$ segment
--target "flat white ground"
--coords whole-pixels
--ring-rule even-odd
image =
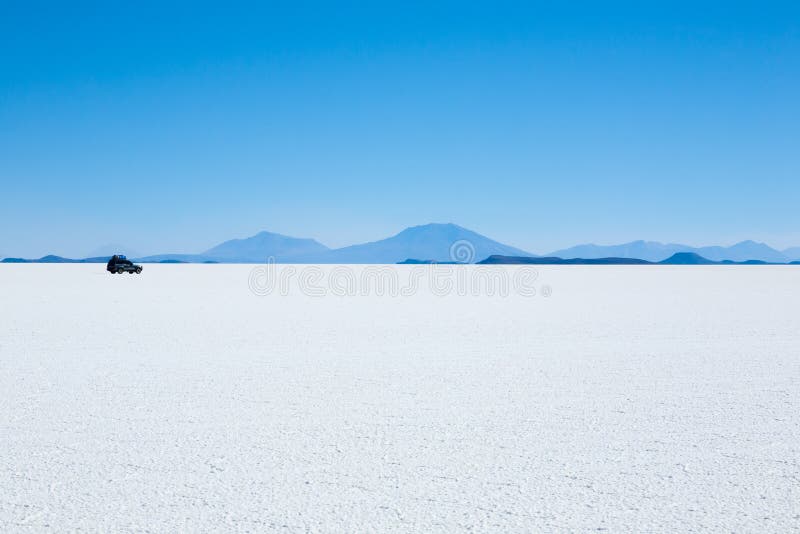
[[[433,295],[426,285],[411,296],[306,296],[295,287],[286,295],[255,296],[247,285],[252,266],[194,265],[146,265],[142,276],[106,274],[103,265],[0,265],[0,531],[313,531],[560,531],[663,532],[714,531],[786,532],[800,529],[800,267],[542,267],[535,286],[550,285],[551,297]],[[404,276],[416,268],[397,266]]]

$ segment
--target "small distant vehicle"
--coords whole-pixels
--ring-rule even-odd
[[[134,263],[127,259],[125,255],[113,255],[107,264],[107,271],[113,274],[114,273],[121,274],[125,272],[131,274],[135,273],[139,275],[142,271],[142,266],[134,264]]]

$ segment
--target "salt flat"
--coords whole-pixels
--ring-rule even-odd
[[[251,265],[146,265],[142,276],[106,274],[103,265],[0,265],[0,531],[177,532],[208,531],[433,531],[788,532],[800,527],[800,267],[588,267],[539,267],[538,295],[434,294],[426,284],[407,295],[308,296],[296,286],[261,297],[252,292]],[[401,276],[426,267],[396,266]],[[318,267],[323,276],[336,267]],[[468,274],[482,267],[459,267]]]

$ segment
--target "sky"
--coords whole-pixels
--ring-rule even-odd
[[[581,243],[612,244],[641,239],[709,246],[753,239],[782,249],[800,243],[800,2],[428,2],[69,2],[3,1],[0,10],[0,256],[37,257],[48,253],[81,257],[108,243],[118,243],[143,254],[201,252],[224,240],[252,235],[262,230],[316,239],[332,248],[387,237],[411,225],[448,221],[537,254]]]

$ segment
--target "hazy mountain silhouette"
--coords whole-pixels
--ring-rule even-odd
[[[55,255],[47,255],[37,259],[29,259],[9,257],[3,259],[0,263],[106,263],[110,257],[96,257],[77,259],[68,258]]]
[[[617,257],[597,258],[564,258],[548,256],[544,257],[513,257],[497,255],[493,255],[477,263],[484,265],[501,264],[523,264],[546,265],[651,265],[654,263],[649,261],[633,258],[621,258]]]
[[[716,246],[696,248],[693,251],[706,258],[716,261],[721,261],[728,260],[738,262],[742,262],[750,260],[758,260],[766,262],[781,263],[786,263],[789,259],[783,253],[774,249],[763,243],[759,243],[751,240],[741,242],[729,247],[722,247]]]
[[[158,254],[149,256],[134,258],[133,261],[136,261],[150,263],[202,263],[210,261],[214,261],[210,258],[199,254]]]
[[[730,260],[718,261],[711,260],[692,252],[679,252],[663,260],[656,262],[633,258],[608,257],[604,258],[577,258],[541,257],[511,257],[494,255],[478,263],[483,264],[523,264],[546,265],[763,265],[772,263],[759,260],[749,260],[738,262]]]
[[[589,244],[581,245],[553,252],[547,256],[566,258],[592,258],[615,257],[644,259],[653,262],[659,262],[679,252],[693,252],[709,260],[718,261],[728,260],[739,262],[750,260],[758,260],[777,263],[784,263],[791,259],[783,253],[764,244],[747,240],[728,247],[717,246],[695,247],[679,244],[666,244],[658,242],[644,241],[636,241],[619,245],[608,246]]]
[[[800,261],[800,247],[791,247],[782,251],[785,256],[792,260]]]
[[[178,262],[201,263],[215,262],[232,263],[264,263],[270,258],[281,262],[292,256],[328,251],[327,247],[312,239],[291,237],[265,231],[247,238],[229,240],[217,245],[206,251],[198,254],[160,254],[137,258],[141,262]]]
[[[299,263],[362,263],[393,264],[412,258],[422,258],[428,261],[444,262],[455,261],[467,263],[473,263],[494,254],[521,256],[531,256],[528,252],[506,245],[454,224],[432,223],[408,228],[392,237],[378,241],[331,250],[323,253],[295,257],[290,259]]]
[[[243,239],[235,239],[224,242],[202,253],[203,257],[230,262],[251,262],[262,263],[271,257],[279,261],[296,256],[323,253],[331,249],[312,239],[291,237],[265,231],[263,231],[253,236]]]
[[[122,253],[139,262],[236,263],[262,263],[271,258],[280,263],[343,263],[366,264],[476,262],[511,262],[510,258],[529,258],[538,256],[499,242],[454,224],[432,223],[408,228],[393,236],[382,240],[335,249],[330,249],[313,239],[292,237],[264,231],[248,238],[226,241],[202,253],[188,254],[169,253],[140,257],[118,244],[112,244],[96,249],[94,253],[105,252],[86,259],[73,259],[56,256],[48,256],[38,259],[5,258],[4,263],[21,262],[105,262],[112,253]],[[685,264],[691,261],[691,256],[679,256],[677,260],[672,257],[676,254],[690,253],[710,262],[763,263],[787,263],[793,260],[800,260],[800,246],[779,251],[756,241],[744,241],[728,247],[717,246],[697,247],[674,243],[668,244],[650,241],[634,241],[629,243],[608,246],[591,244],[580,245],[554,252],[539,258],[538,263],[630,264],[650,262],[657,263],[669,259]]]
[[[639,240],[624,244],[607,246],[603,245],[589,244],[579,245],[551,252],[547,256],[566,258],[574,258],[593,259],[611,257],[643,259],[649,261],[660,261],[679,251],[691,248],[684,245],[676,244],[665,244],[657,242]]]

